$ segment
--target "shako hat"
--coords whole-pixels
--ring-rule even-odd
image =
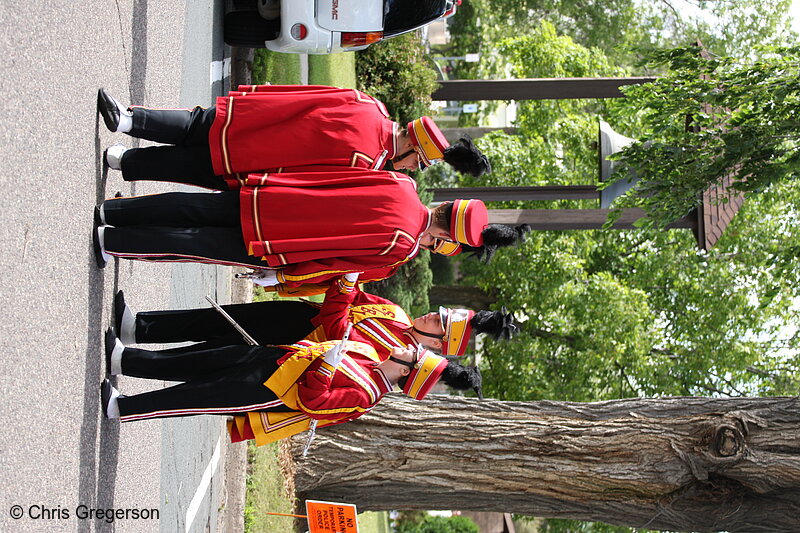
[[[450,221],[450,234],[453,240],[463,244],[475,247],[479,247],[483,245],[483,232],[488,226],[488,211],[485,205],[481,200],[474,199],[464,200],[458,199],[453,202],[453,206]]]
[[[442,352],[445,355],[458,356],[464,356],[473,330],[471,322],[475,315],[474,311],[466,309],[439,307],[439,313],[443,328],[445,332],[442,342]]]
[[[449,147],[449,143],[444,135],[438,127],[430,117],[425,116],[408,123],[407,127],[411,143],[415,148],[420,157],[420,166],[422,170],[434,163],[444,159],[444,151]]]
[[[449,363],[446,358],[436,355],[428,350],[422,350],[408,376],[402,391],[407,395],[417,400],[422,400],[429,392],[438,381],[442,373]]]

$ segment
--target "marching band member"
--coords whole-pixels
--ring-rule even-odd
[[[127,422],[157,418],[211,414],[236,416],[229,428],[233,442],[254,437],[259,445],[307,430],[311,419],[319,420],[321,425],[342,423],[356,418],[371,410],[394,385],[400,385],[407,395],[421,401],[439,380],[459,389],[480,389],[480,376],[476,369],[464,367],[427,351],[410,348],[395,348],[387,359],[381,360],[371,345],[359,342],[346,341],[341,359],[337,358],[336,347],[341,341],[318,342],[302,341],[293,345],[271,347],[238,345],[211,350],[173,354],[125,347],[109,330],[106,335],[107,364],[112,373],[151,379],[182,381],[179,385],[130,396],[123,395],[105,379],[101,387],[101,404],[105,416]]]
[[[412,121],[404,128],[390,119],[383,103],[357,90],[322,86],[263,85],[240,87],[226,96],[217,98],[215,107],[169,110],[132,106],[126,108],[101,88],[98,93],[98,110],[109,130],[165,144],[161,146],[127,149],[122,145],[114,145],[104,152],[104,162],[113,169],[121,170],[124,180],[157,180],[187,183],[213,189],[228,190],[240,187],[249,172],[287,171],[316,165],[381,169],[385,158],[391,160],[393,170],[416,170],[444,160],[458,171],[478,176],[490,170],[489,162],[466,135],[451,146],[432,119],[425,117]]]
[[[457,241],[477,247],[483,243],[482,232],[488,224],[488,211],[481,200],[458,200],[430,208],[420,203],[413,180],[402,174],[391,172],[350,169],[334,172],[295,173],[252,175],[240,190],[216,193],[170,193],[106,200],[95,213],[97,226],[93,234],[97,264],[103,267],[110,256],[150,261],[196,262],[258,267],[267,270],[269,276],[255,282],[260,284],[311,283],[332,279],[348,272],[393,268],[406,262],[417,255],[423,236]]]
[[[392,349],[420,345],[448,356],[463,356],[472,336],[483,332],[497,340],[511,338],[516,329],[512,315],[505,310],[495,311],[440,308],[438,312],[432,312],[413,319],[399,306],[387,299],[362,291],[355,282],[355,275],[347,275],[329,287],[322,305],[303,301],[271,301],[226,305],[221,307],[260,344],[288,344],[304,339],[320,342],[340,338],[348,322],[354,325],[350,339],[372,344],[381,359],[387,358]],[[123,343],[169,343],[194,341],[200,344],[167,350],[174,353],[242,343],[241,337],[214,308],[141,312],[136,313],[126,304],[123,292],[119,291],[115,297],[114,310],[116,330]]]

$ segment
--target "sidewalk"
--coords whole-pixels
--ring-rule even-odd
[[[246,496],[247,456],[247,443],[238,443],[234,444],[227,442],[225,449],[225,455],[223,477],[223,500],[217,519],[217,530],[225,532],[244,531],[244,512]],[[231,303],[248,303],[252,301],[253,291],[253,285],[250,281],[234,279],[234,273],[246,271],[244,269],[231,269]]]

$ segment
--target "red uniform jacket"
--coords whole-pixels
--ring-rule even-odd
[[[308,341],[301,341],[288,347],[287,354],[280,359],[280,366],[264,385],[271,389],[291,411],[273,412],[252,412],[236,416],[233,422],[227,425],[233,442],[254,438],[259,446],[309,429],[309,419],[320,420],[320,426],[342,423],[356,418],[371,410],[393,386],[378,366],[378,356],[370,345],[348,342],[346,353],[338,367],[334,368],[324,361],[324,351],[338,344],[334,342],[319,344]]]
[[[316,326],[321,327],[321,331],[315,330],[316,337],[324,334],[324,339],[315,338],[316,341],[341,339],[349,320],[354,326],[348,339],[372,345],[382,361],[387,359],[395,347],[402,348],[408,345],[417,346],[417,342],[410,334],[411,319],[404,310],[389,300],[378,296],[363,292],[358,287],[349,292],[344,292],[334,283],[327,292],[319,313],[311,322]]]
[[[320,358],[311,364],[297,387],[297,399],[300,410],[312,418],[323,420],[334,420],[339,423],[355,419],[373,408],[385,394],[391,391],[393,387],[381,370],[377,368],[378,363],[362,357],[353,357],[346,355],[335,370]]]
[[[236,174],[312,165],[329,165],[366,168],[371,168],[384,149],[388,151],[387,158],[396,156],[395,133],[398,124],[389,119],[385,106],[379,101],[357,90],[320,86],[277,86],[241,86],[227,96],[217,98],[215,118],[209,133],[209,145],[215,174],[228,176]]]
[[[282,267],[277,274],[279,283],[313,283],[346,273],[382,269],[386,271],[413,258],[419,251],[419,237],[430,226],[430,212],[418,199],[415,182],[405,175],[393,172],[349,169],[334,172],[300,173],[250,174],[240,192],[241,223],[244,241],[251,255],[262,257],[268,267]]]

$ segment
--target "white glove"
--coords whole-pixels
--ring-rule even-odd
[[[352,323],[348,322],[341,342],[327,351],[323,355],[323,361],[335,368],[341,363],[346,351],[346,343],[353,327]]]
[[[340,349],[341,342],[324,353],[323,358],[324,362],[335,368],[338,367],[344,355],[345,351],[344,349]]]
[[[276,271],[272,270],[261,270],[255,275],[251,278],[254,283],[261,286],[273,286],[279,283],[277,279]]]
[[[350,272],[343,275],[337,282],[338,289],[341,294],[345,294],[352,293],[355,289],[360,272]]]

